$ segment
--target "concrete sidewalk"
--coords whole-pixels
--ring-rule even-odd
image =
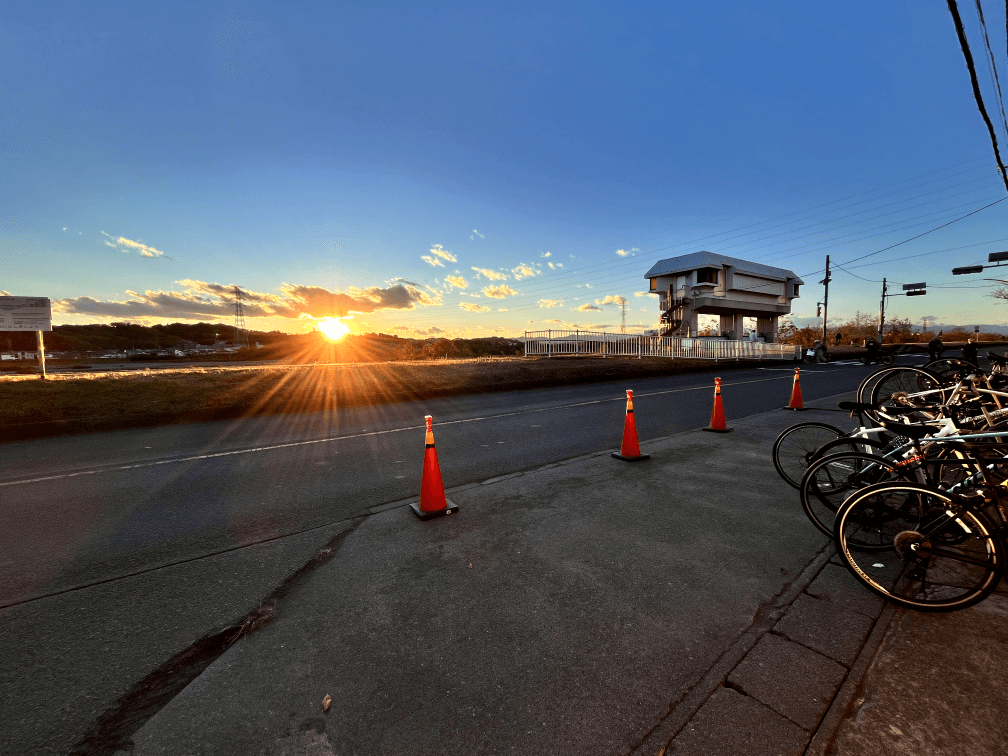
[[[1003,596],[953,616],[895,612],[861,588],[836,561],[831,544],[804,518],[795,491],[777,477],[769,455],[776,434],[794,422],[816,419],[847,427],[851,422],[843,413],[774,411],[733,422],[734,434],[685,433],[641,444],[652,460],[631,465],[610,458],[608,451],[450,491],[460,513],[422,524],[402,501],[360,518],[332,556],[303,575],[278,604],[272,621],[234,644],[132,736],[136,754],[469,754],[850,753],[1001,753],[1008,736],[1004,722],[1008,637]],[[816,404],[834,408],[837,397]]]

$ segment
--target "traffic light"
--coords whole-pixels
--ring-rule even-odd
[[[954,268],[952,270],[952,275],[959,275],[977,273],[982,272],[985,267],[981,265],[974,266],[966,266]]]
[[[924,282],[917,283],[905,284],[902,287],[907,297],[926,295],[926,283]]]

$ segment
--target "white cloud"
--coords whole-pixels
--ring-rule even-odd
[[[505,285],[498,285],[496,286],[488,286],[482,289],[483,294],[490,298],[501,299],[505,298],[508,296],[514,296],[520,293]]]
[[[564,305],[564,300],[539,299],[538,304],[540,308],[551,308]]]
[[[435,256],[451,262],[457,262],[457,257],[448,251],[443,249],[442,245],[436,244],[430,248],[430,253]]]
[[[596,304],[601,306],[610,305],[608,304],[621,305],[628,301],[623,297],[619,295],[607,295],[601,300],[596,299]]]
[[[633,252],[622,249],[620,249],[615,252],[615,254],[621,257],[625,257],[630,256]]]
[[[476,267],[472,267],[471,269],[476,272],[478,276],[482,276],[490,280],[507,280],[508,274],[488,269]]]
[[[535,277],[539,272],[529,265],[524,263],[520,263],[511,271],[514,276],[515,280],[521,280],[525,278]]]
[[[644,291],[646,292],[635,292],[634,295],[636,297],[643,297],[648,296],[652,294],[652,292],[648,291]]]
[[[591,311],[601,311],[601,307],[595,305],[590,303],[586,303],[575,309],[580,312]]]
[[[551,252],[548,251],[544,253],[540,253],[543,258],[547,258],[551,257]]]
[[[461,289],[465,289],[468,288],[468,282],[461,276],[446,276],[445,280],[450,286]]]
[[[432,256],[424,255],[420,257],[424,261],[433,266],[439,266],[444,267],[444,264],[438,259]]]
[[[419,306],[438,306],[442,304],[440,293],[429,294],[411,281],[397,280],[384,287],[373,286],[365,288],[349,287],[345,292],[313,286],[281,284],[282,295],[242,290],[244,314],[248,317],[268,317],[292,319],[334,317],[344,317],[352,313],[367,313],[383,310],[412,310]],[[53,301],[53,310],[61,313],[143,321],[172,319],[191,320],[231,320],[234,316],[234,286],[188,279],[177,282],[183,287],[183,292],[146,290],[143,294],[127,290],[128,299],[121,301],[101,301],[85,296]]]
[[[105,243],[114,248],[120,248],[125,247],[124,251],[136,250],[142,256],[148,258],[153,258],[165,256],[165,253],[151,246],[149,246],[141,242],[132,240],[122,236],[114,237],[103,231],[100,233],[113,240],[114,244]]]
[[[490,307],[483,306],[473,303],[465,302],[459,304],[461,309],[471,312],[486,312],[490,311]]]

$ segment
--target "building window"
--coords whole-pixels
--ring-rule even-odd
[[[797,284],[793,284],[793,296],[798,298],[799,294],[799,287],[800,285],[796,283]]]
[[[715,269],[701,269],[697,271],[697,284],[703,283],[716,284],[718,283],[718,271]]]
[[[657,285],[656,278],[651,278],[650,280],[649,278],[650,284],[650,291],[656,291],[657,289]]]

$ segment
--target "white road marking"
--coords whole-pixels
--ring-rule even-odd
[[[353,434],[262,446],[130,464],[109,466],[16,480],[0,481],[0,488],[74,478],[89,475],[149,468],[271,451],[324,444],[347,440],[420,430],[425,430],[425,424],[375,431],[363,431]],[[472,423],[538,413],[549,412],[614,402],[623,403],[625,396],[614,397],[521,411],[442,422],[438,424],[442,426]],[[713,382],[708,385],[635,394],[637,398],[700,391],[712,391]],[[780,380],[790,376],[775,377],[734,382],[723,382],[721,388]],[[483,449],[490,446],[483,444]]]

